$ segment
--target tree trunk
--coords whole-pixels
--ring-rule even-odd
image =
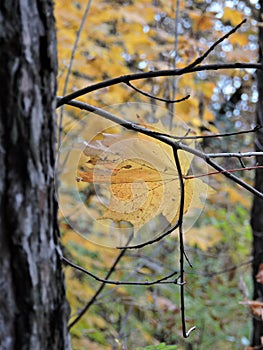
[[[259,270],[259,266],[263,263],[263,200],[256,197],[254,197],[253,205],[251,215],[251,224],[253,232],[253,272],[252,270],[253,275],[254,291],[253,299],[263,301],[263,284],[257,283],[256,276]],[[259,69],[257,73],[258,95],[258,101],[257,108],[256,123],[263,126],[263,71]],[[253,329],[251,345],[254,346],[258,346],[262,345],[263,350],[263,344],[261,338],[263,335],[263,323],[261,319],[253,318]],[[255,139],[255,150],[263,152],[263,128],[260,128],[256,134]],[[255,188],[261,192],[263,192],[263,173],[262,169],[257,169],[255,176]],[[259,61],[263,66],[263,30],[262,26],[259,26],[258,43],[259,41]],[[263,0],[260,0],[261,9],[259,11],[259,22],[262,23],[263,7]],[[257,164],[263,165],[263,157],[259,155],[256,159]]]
[[[0,176],[0,346],[1,350],[51,350],[70,349],[69,340],[67,331],[68,305],[65,298],[64,279],[62,270],[58,240],[57,211],[57,204],[54,197],[55,125],[55,103],[57,66],[55,29],[52,0],[0,0]]]

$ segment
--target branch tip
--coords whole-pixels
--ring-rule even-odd
[[[191,335],[190,334],[197,328],[194,326],[188,330],[185,335],[185,338],[187,338]]]

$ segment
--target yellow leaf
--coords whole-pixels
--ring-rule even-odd
[[[222,21],[227,22],[229,22],[234,26],[238,25],[243,19],[243,16],[241,12],[235,9],[227,7],[225,7],[224,10],[224,14],[222,18]]]
[[[215,117],[213,113],[207,108],[206,107],[203,115],[203,119],[206,121],[214,121]]]
[[[150,46],[151,47],[154,43],[148,35],[143,32],[143,28],[140,26],[136,26],[136,28],[134,28],[134,31],[130,32],[124,36],[125,44],[126,47],[129,54],[132,55],[137,54],[141,54],[145,53],[145,49]]]
[[[237,46],[242,47],[249,44],[248,37],[247,33],[236,33],[228,38],[229,42],[233,45],[239,45]]]
[[[202,13],[201,11],[197,10],[189,13],[190,18],[192,19],[192,26],[194,31],[196,32],[201,31],[205,31],[210,30],[213,25],[213,21],[211,15],[211,14]]]
[[[214,82],[208,81],[199,81],[197,86],[198,90],[206,99],[210,100],[214,92],[215,84]]]
[[[196,245],[200,248],[205,251],[210,247],[217,243],[221,240],[222,235],[220,231],[213,226],[212,225],[208,225],[204,227],[193,228],[185,234],[185,242],[188,244],[192,246]]]
[[[164,216],[170,224],[174,224],[179,217],[180,201],[180,186],[178,174],[174,161],[171,147],[147,136],[129,133],[119,134],[110,134],[107,130],[88,142],[80,159],[77,174],[78,182],[87,182],[102,186],[99,191],[105,197],[103,201],[103,213],[100,219],[110,219],[116,222],[125,221],[132,223],[135,232],[156,217]],[[206,192],[208,186],[197,179],[188,179],[184,181],[185,193],[184,214],[188,211],[191,206],[197,207],[201,205],[200,196]],[[190,167],[193,156],[179,150],[179,157],[182,173],[186,175]]]
[[[249,199],[245,196],[244,197],[244,193],[237,188],[231,187],[229,187],[224,190],[227,192],[230,202],[235,205],[236,204],[242,204],[244,207],[249,208],[250,204],[250,203]]]

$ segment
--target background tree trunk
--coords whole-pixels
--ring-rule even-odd
[[[57,205],[55,200],[53,183],[55,154],[55,103],[57,66],[56,53],[56,41],[52,2],[48,0],[0,0],[0,176],[0,262],[1,266],[0,283],[0,350],[18,349],[23,350],[57,350],[70,348],[67,331],[68,307],[65,297],[64,282],[57,238],[58,233],[57,222]]]
[[[254,292],[253,299],[263,301],[263,285],[256,282],[256,276],[259,270],[259,266],[263,261],[263,201],[255,196],[253,203],[251,218],[251,224],[253,232],[253,258],[254,256],[253,265],[253,274]],[[263,73],[261,69],[257,73],[258,95],[258,99],[256,120],[256,124],[263,125]],[[262,320],[254,318],[253,321],[253,331],[251,345],[254,346],[263,345],[262,342],[261,337],[263,337],[263,324]],[[262,169],[257,169],[255,176],[255,188],[261,192],[263,192],[263,173]],[[255,150],[263,152],[263,127],[257,133],[255,139]],[[259,61],[263,66],[263,30],[262,26],[259,26]],[[259,20],[262,24],[263,6],[263,0],[260,0]],[[258,156],[256,160],[257,164],[263,164],[263,157]]]

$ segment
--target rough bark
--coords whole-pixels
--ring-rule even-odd
[[[68,308],[65,297],[64,281],[59,250],[57,220],[57,206],[54,196],[53,175],[55,155],[54,149],[55,141],[55,112],[56,74],[57,67],[55,30],[52,0],[0,0],[0,176],[0,350],[46,350],[69,349],[67,326]]]
[[[253,299],[256,300],[263,301],[263,286],[261,283],[257,283],[256,276],[259,270],[259,266],[263,261],[263,200],[255,197],[253,201],[253,205],[251,215],[251,224],[253,232],[253,249],[252,253],[254,258],[253,263],[253,268],[252,272],[253,276],[254,292]],[[256,124],[263,125],[263,74],[262,70],[257,72],[258,95],[258,99],[256,120]],[[263,346],[261,338],[263,336],[263,321],[259,318],[253,318],[253,330],[251,344],[253,346],[258,346],[262,345],[263,350]],[[263,173],[262,169],[257,169],[255,176],[255,188],[261,192],[263,192]],[[257,133],[255,139],[255,150],[263,152],[263,127]],[[259,41],[259,61],[263,66],[263,30],[262,26],[259,26],[258,43]],[[263,0],[260,0],[261,8],[259,12],[259,21],[262,22],[263,8]],[[258,156],[256,160],[257,164],[263,164],[263,157]]]

